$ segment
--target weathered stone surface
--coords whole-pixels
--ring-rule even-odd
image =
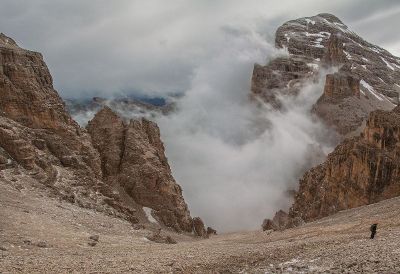
[[[92,142],[95,148],[99,151],[103,175],[105,177],[116,175],[119,173],[124,146],[125,136],[125,125],[120,117],[113,112],[110,108],[106,107],[97,113],[95,118],[89,123],[87,128],[92,138]]]
[[[335,73],[333,74],[328,74],[326,77],[324,92],[320,99],[321,100],[340,100],[347,97],[355,96],[360,97],[360,81],[352,76],[344,73]]]
[[[284,228],[288,226],[289,219],[289,215],[284,211],[283,210],[279,210],[275,215],[273,219],[273,221],[279,229],[280,229]]]
[[[370,114],[364,130],[360,136],[348,139],[341,144],[330,154],[325,162],[307,172],[300,181],[300,186],[290,213],[290,217],[300,217],[306,221],[311,221],[334,213],[341,210],[373,203],[400,195],[400,115],[399,106],[391,112],[387,111],[377,110]]]
[[[284,95],[297,95],[304,82],[310,79],[314,73],[313,67],[308,64],[314,61],[303,57],[292,56],[290,57],[280,57],[273,60],[265,66],[255,64],[252,77],[251,85],[252,96],[261,98],[276,108],[281,108],[281,103],[277,97],[277,94]]]
[[[179,231],[192,231],[192,221],[186,204],[182,196],[182,190],[172,177],[170,168],[164,152],[164,147],[160,138],[159,130],[156,124],[145,119],[137,120],[132,120],[125,122],[109,108],[105,107],[89,122],[87,128],[92,138],[94,145],[99,152],[102,159],[102,164],[104,179],[110,183],[114,182],[120,185],[136,203],[153,209],[156,216],[167,226],[172,227]]]
[[[360,80],[353,75],[342,71],[326,75],[324,91],[322,95],[313,107],[313,112],[317,114],[320,118],[324,120],[326,124],[336,129],[337,132],[344,135],[350,132],[353,132],[359,128],[369,111],[362,108],[352,108],[353,105],[361,102],[359,101],[360,95]],[[352,100],[353,104],[342,104],[347,100]],[[332,112],[336,110],[334,115]]]

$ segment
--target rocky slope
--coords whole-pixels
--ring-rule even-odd
[[[29,51],[21,48],[10,38],[1,33],[0,43],[0,168],[29,177],[52,190],[53,195],[88,208],[93,208],[128,220],[134,223],[141,221],[150,223],[152,209],[159,222],[158,226],[167,226],[179,231],[191,232],[193,229],[191,217],[182,196],[182,191],[172,177],[164,152],[157,125],[146,120],[133,120],[126,124],[107,108],[98,114],[89,127],[90,135],[73,120],[64,107],[64,103],[53,87],[51,75],[40,53]]]
[[[5,273],[185,273],[399,273],[400,247],[400,198],[390,199],[371,205],[344,211],[300,227],[283,231],[255,231],[213,235],[208,239],[193,238],[186,235],[163,231],[160,236],[171,236],[178,244],[155,243],[147,239],[153,233],[149,227],[135,231],[130,222],[43,195],[43,190],[31,185],[31,180],[24,180],[24,188],[16,187],[23,175],[14,175],[8,170],[0,181],[0,270]],[[375,240],[369,240],[369,225],[378,221],[378,231]]]
[[[329,14],[320,14],[316,16],[303,18],[286,22],[277,29],[275,43],[277,48],[286,48],[290,55],[272,60],[265,66],[255,64],[252,80],[252,95],[263,98],[267,102],[276,107],[281,106],[277,95],[294,94],[310,81],[316,81],[319,75],[324,73],[324,68],[335,67],[337,71],[326,76],[324,93],[314,107],[314,112],[329,125],[334,127],[341,135],[348,135],[357,132],[371,111],[377,109],[390,110],[397,104],[400,87],[400,59],[394,56],[385,50],[366,41],[353,32],[336,17]]]

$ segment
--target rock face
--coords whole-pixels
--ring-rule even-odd
[[[93,143],[95,147],[99,152],[102,160],[102,165],[104,180],[112,184],[119,184],[134,201],[143,206],[152,208],[159,219],[166,225],[174,228],[179,231],[192,231],[192,221],[186,204],[182,196],[182,190],[171,175],[171,171],[164,153],[164,147],[160,137],[158,126],[154,123],[145,119],[137,120],[131,120],[125,123],[122,119],[109,108],[105,107],[95,115],[94,119],[90,121],[87,127],[88,131],[92,137]]]
[[[97,185],[97,178],[101,177],[100,163],[97,152],[90,143],[90,138],[71,118],[64,108],[63,102],[54,89],[52,83],[52,78],[41,54],[22,49],[10,38],[0,33],[0,94],[1,98],[0,105],[1,117],[0,136],[0,145],[9,155],[26,169],[35,170],[46,178],[48,184],[56,170],[51,166],[56,165],[66,167],[72,167],[74,175],[81,177],[85,184]]]
[[[373,203],[400,195],[400,108],[396,107],[393,111],[376,110],[370,114],[363,132],[360,136],[347,139],[332,152],[324,163],[308,171],[300,181],[299,190],[295,197],[295,201],[290,211],[290,217],[300,217],[306,221],[311,221],[331,214],[341,210]]]
[[[252,96],[260,97],[261,98],[276,108],[280,108],[281,104],[276,94],[292,95],[296,95],[307,80],[309,80],[315,73],[312,63],[314,61],[310,58],[306,58],[295,56],[290,57],[281,57],[273,60],[266,66],[255,64],[253,72],[251,89],[252,91]]]
[[[64,110],[62,100],[54,90],[52,84],[52,79],[48,69],[40,53],[24,50],[18,47],[14,41],[3,34],[0,34],[0,45],[1,49],[0,62],[1,66],[0,83],[1,97],[0,108],[10,118],[26,126],[37,128],[45,128],[56,129],[64,127],[64,124],[71,124],[72,122]]]
[[[302,18],[286,22],[276,32],[275,44],[277,48],[286,48],[289,53],[288,57],[280,57],[271,61],[265,66],[255,64],[252,81],[252,95],[260,98],[275,107],[280,107],[279,100],[276,95],[296,94],[300,88],[311,81],[316,81],[321,73],[323,68],[336,67],[338,71],[327,75],[324,92],[312,110],[329,125],[333,127],[344,136],[359,133],[360,127],[366,119],[369,113],[375,109],[390,110],[397,104],[400,87],[400,59],[392,55],[387,51],[364,40],[353,32],[336,17],[329,14],[321,14],[312,17]]]
[[[147,120],[132,120],[126,123],[107,107],[99,112],[88,127],[90,135],[73,120],[64,107],[64,103],[52,86],[52,78],[41,54],[20,48],[11,38],[0,33],[0,169],[15,168],[17,173],[20,168],[34,179],[53,190],[54,195],[87,208],[93,208],[135,223],[140,221],[139,214],[145,215],[142,206],[151,208],[161,224],[174,228],[178,231],[193,231],[192,221],[180,187],[173,178],[166,158],[157,125]]]

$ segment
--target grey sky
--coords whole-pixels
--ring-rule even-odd
[[[151,0],[141,1],[124,0],[114,1],[99,0],[93,1],[71,0],[1,0],[0,5],[0,31],[12,37],[23,47],[41,52],[50,68],[57,88],[63,97],[73,97],[127,93],[155,95],[163,95],[167,93],[184,92],[189,88],[193,72],[206,60],[213,56],[232,35],[250,31],[261,33],[265,39],[272,41],[275,30],[278,26],[288,20],[324,12],[333,13],[352,29],[367,40],[387,49],[396,55],[400,56],[400,39],[397,28],[400,24],[400,1],[390,0],[321,1],[315,0],[293,1],[286,0],[272,1],[211,0],[195,1],[180,0],[158,1]]]

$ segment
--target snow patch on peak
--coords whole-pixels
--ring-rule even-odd
[[[361,80],[360,82],[360,86],[361,85],[368,91],[378,99],[378,100],[383,101],[383,99],[374,89],[371,85],[364,80]]]
[[[325,38],[329,38],[331,35],[331,33],[323,31],[322,32],[316,33],[314,33],[304,32],[307,37],[314,37]]]
[[[147,207],[143,207],[143,211],[145,212],[146,216],[149,221],[149,222],[154,223],[158,223],[158,221],[153,217],[151,213],[152,211],[152,209]]]
[[[314,45],[312,46],[320,48],[324,48],[324,46],[320,44],[322,42],[323,38],[318,38],[314,41]]]
[[[289,34],[285,33],[284,35],[288,43],[290,41],[290,37]]]
[[[315,21],[308,18],[305,18],[306,23],[308,24],[312,23],[310,24],[315,25],[316,22]]]
[[[324,22],[329,25],[339,30],[344,33],[354,34],[354,33],[348,30],[347,26],[341,23],[335,22],[331,22],[324,18],[323,17]]]
[[[338,26],[341,26],[347,28],[347,26],[341,23],[336,22],[332,23]]]
[[[346,51],[343,51],[343,52],[346,56],[346,58],[350,60],[351,58],[352,60],[352,56]]]
[[[376,48],[371,47],[370,50],[376,53],[381,54],[380,50]]]
[[[312,70],[318,70],[319,69],[319,65],[314,63],[309,63],[306,65],[310,67],[314,69]]]
[[[400,69],[400,65],[399,65],[395,63],[392,63],[390,64],[398,69]]]
[[[394,71],[395,69],[385,58],[381,57],[382,61],[385,63],[388,68]]]

